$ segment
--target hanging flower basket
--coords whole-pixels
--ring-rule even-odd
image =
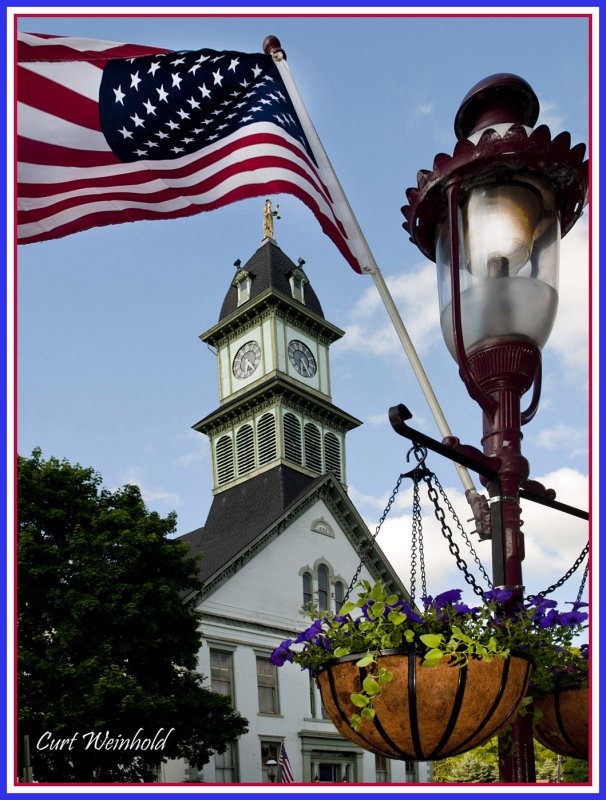
[[[361,691],[367,671],[356,664],[365,654],[352,654],[326,663],[316,670],[316,680],[320,689],[324,706],[333,723],[342,735],[364,749],[392,758],[408,760],[437,760],[467,751],[483,744],[507,726],[524,698],[531,667],[529,659],[518,654],[489,661],[472,659],[463,667],[441,663],[431,668],[423,666],[421,657],[404,649],[388,649],[378,653],[378,664],[394,675],[374,704],[374,719],[364,719],[356,732],[350,721],[358,710],[350,697]]]
[[[588,688],[566,687],[547,694],[540,699],[535,699],[533,705],[543,713],[540,721],[534,724],[533,731],[534,738],[545,747],[560,755],[568,756],[579,759],[588,759],[588,741],[589,737],[588,710]]]

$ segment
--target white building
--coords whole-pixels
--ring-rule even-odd
[[[268,236],[245,266],[238,269],[225,299],[218,323],[200,337],[217,351],[220,406],[193,427],[210,438],[213,468],[214,498],[205,526],[182,537],[194,553],[202,553],[200,576],[204,584],[201,593],[188,599],[199,616],[203,639],[198,668],[214,689],[230,696],[236,709],[249,721],[249,731],[221,755],[216,754],[201,773],[177,761],[163,766],[161,781],[200,780],[209,783],[256,783],[268,781],[266,760],[278,758],[281,744],[285,745],[295,782],[425,782],[430,780],[429,765],[385,759],[363,750],[341,737],[323,712],[319,693],[309,673],[290,663],[276,669],[268,659],[276,645],[311,624],[304,614],[305,605],[313,601],[322,609],[339,607],[372,537],[346,493],[345,434],[361,423],[331,403],[329,346],[344,333],[326,320],[317,297],[304,272]],[[407,592],[377,546],[371,546],[359,577],[381,581],[401,597]]]

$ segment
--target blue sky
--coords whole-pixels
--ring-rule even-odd
[[[129,482],[140,485],[148,506],[163,514],[176,509],[179,535],[203,524],[212,498],[208,441],[190,427],[219,404],[215,357],[197,337],[215,323],[238,257],[244,263],[261,244],[263,197],[186,219],[110,226],[18,249],[18,450],[24,456],[38,445],[45,453],[97,468],[109,488]],[[214,48],[259,52],[267,34],[279,36],[305,104],[396,302],[453,432],[465,443],[480,446],[481,412],[465,391],[439,331],[435,267],[420,255],[401,227],[406,188],[415,184],[417,169],[431,167],[434,155],[454,148],[453,120],[461,99],[478,80],[497,72],[515,72],[533,85],[542,107],[539,119],[555,133],[568,129],[575,144],[589,140],[589,32],[587,18],[570,16],[437,17],[428,11],[419,16],[322,17],[310,10],[310,16],[220,17],[20,17],[17,27],[30,32],[65,34],[178,49]],[[333,401],[365,423],[348,437],[347,470],[350,496],[373,532],[398,474],[406,469],[407,442],[393,433],[386,416],[389,407],[403,401],[413,412],[412,426],[441,438],[370,277],[355,275],[300,201],[285,195],[271,198],[281,206],[274,238],[293,262],[301,257],[328,319],[347,332],[331,349]],[[544,384],[540,412],[524,430],[524,453],[531,464],[531,476],[556,489],[561,502],[588,508],[588,365],[589,209],[562,243],[559,315],[544,354]],[[571,565],[587,540],[587,524],[538,506],[524,504],[526,555],[523,572],[529,594],[555,582]],[[403,488],[378,540],[407,583],[411,488]],[[433,594],[463,583],[425,503],[428,589]],[[449,462],[434,455],[427,464],[436,472],[468,530],[470,514],[457,475]],[[556,599],[575,600],[580,578],[578,572]],[[489,571],[489,544],[474,540],[479,554]]]

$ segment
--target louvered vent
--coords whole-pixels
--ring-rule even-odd
[[[320,432],[316,425],[307,422],[304,427],[305,464],[308,469],[321,473],[322,469],[321,438]]]
[[[259,459],[259,465],[263,465],[275,459],[277,454],[275,416],[270,413],[265,413],[259,420],[257,424],[257,439]]]
[[[339,440],[335,434],[329,432],[325,434],[324,441],[324,450],[326,470],[327,472],[331,472],[340,480],[342,480],[341,453],[340,443]]]
[[[236,442],[237,462],[238,476],[242,475],[249,472],[254,469],[255,462],[253,428],[249,425],[244,425],[238,431],[236,435]]]
[[[302,465],[301,429],[300,421],[291,413],[285,413],[283,420],[284,442],[284,448],[285,458],[293,462]]]
[[[217,442],[215,451],[216,459],[217,481],[219,486],[230,481],[234,478],[234,456],[232,439],[228,436],[222,436]]]

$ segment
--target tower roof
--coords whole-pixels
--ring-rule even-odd
[[[252,277],[250,300],[254,299],[268,289],[272,289],[292,299],[292,295],[289,282],[290,275],[300,267],[291,261],[271,238],[266,238],[258,249],[242,269],[248,272]],[[238,291],[236,286],[232,285],[226,295],[220,313],[219,322],[237,310],[238,306]],[[311,285],[307,284],[305,288],[305,301],[303,306],[324,319],[324,314],[320,303]]]

